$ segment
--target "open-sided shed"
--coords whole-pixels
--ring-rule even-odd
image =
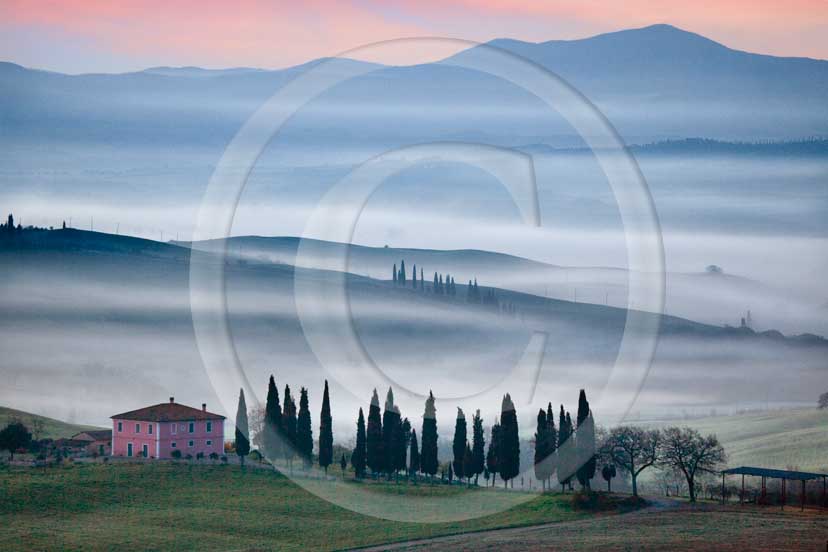
[[[766,488],[766,482],[767,478],[781,479],[782,483],[782,508],[784,509],[786,494],[786,484],[788,480],[801,482],[801,508],[804,509],[805,503],[805,485],[806,481],[822,479],[823,484],[822,493],[822,504],[825,505],[826,491],[826,482],[828,479],[828,474],[774,469],[742,466],[721,471],[722,477],[722,502],[724,505],[725,495],[725,479],[727,475],[742,475],[742,491],[740,495],[740,505],[744,497],[745,481],[745,476],[753,476],[762,478],[762,487],[763,495]]]

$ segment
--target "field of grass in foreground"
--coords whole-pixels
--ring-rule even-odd
[[[139,549],[262,550],[330,550],[476,530],[573,520],[598,514],[573,509],[570,495],[541,495],[502,513],[465,522],[432,524],[401,523],[370,518],[327,503],[270,470],[250,469],[243,471],[234,465],[197,465],[167,463],[138,464],[120,463],[75,465],[40,469],[11,468],[0,471],[0,514],[4,530],[0,534],[0,549]],[[392,483],[372,484],[376,492],[405,492],[446,494],[467,492],[463,487],[433,486],[408,487]],[[630,507],[630,502],[619,499],[605,514],[613,514]],[[487,489],[472,489],[477,493],[491,493],[491,501],[513,493]],[[353,486],[353,482],[320,482],[322,484]]]

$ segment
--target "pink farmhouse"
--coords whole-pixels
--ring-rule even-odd
[[[179,450],[183,458],[189,454],[195,458],[199,452],[208,458],[211,453],[224,454],[224,416],[208,412],[205,404],[199,409],[175,403],[171,396],[169,402],[159,404],[112,416],[113,423],[111,455],[117,457],[137,457],[163,459],[172,458],[173,451]]]

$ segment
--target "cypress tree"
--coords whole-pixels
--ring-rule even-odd
[[[472,438],[472,456],[473,460],[472,465],[472,470],[469,475],[474,475],[475,479],[475,485],[478,485],[479,475],[485,470],[485,438],[482,419],[480,414],[480,410],[477,410],[473,419]]]
[[[518,425],[516,411],[513,403],[508,392],[504,397],[502,402],[501,419],[501,443],[500,474],[505,483],[514,478],[520,471],[520,456]]]
[[[364,477],[367,459],[366,438],[366,433],[365,422],[362,408],[360,408],[358,418],[357,425],[356,444],[351,457],[351,465],[353,466],[356,478],[360,478]]]
[[[420,273],[420,289],[424,291],[424,278],[423,269],[421,266]]]
[[[547,475],[547,489],[550,489],[549,481],[557,468],[558,456],[557,452],[558,438],[554,420],[554,414],[550,401],[547,407],[546,417],[547,425],[547,438],[549,457],[547,461],[548,466]]]
[[[346,457],[344,453],[342,453],[340,461],[340,464],[343,480],[345,475],[345,471],[347,467],[347,462]]]
[[[461,480],[464,476],[464,457],[467,444],[467,425],[463,411],[458,407],[452,447],[453,453],[453,463],[454,473]]]
[[[571,482],[572,478],[575,474],[577,467],[575,464],[576,460],[576,445],[574,441],[573,428],[571,418],[568,412],[564,413],[563,406],[561,406],[561,419],[559,425],[559,452],[558,479],[563,487],[568,486],[571,488]]]
[[[486,458],[486,466],[488,471],[492,477],[492,486],[494,486],[496,482],[496,477],[499,472],[500,442],[501,428],[500,423],[496,421],[491,430],[491,436],[488,450]]]
[[[237,411],[235,421],[235,445],[236,453],[239,457],[241,466],[244,467],[245,462],[245,458],[250,452],[249,429],[246,402],[243,389],[240,389]]]
[[[297,429],[296,412],[296,406],[291,394],[289,386],[286,384],[284,394],[284,402],[282,416],[282,421],[284,433],[284,445],[282,450],[283,456],[287,462],[291,471],[292,465],[297,443],[296,433]]]
[[[545,483],[548,477],[547,468],[545,461],[549,453],[548,448],[548,426],[547,422],[546,411],[541,408],[537,416],[537,425],[535,435],[534,472],[537,479],[542,482],[545,491]]]
[[[420,458],[417,439],[416,430],[412,429],[409,444],[409,463],[408,468],[409,476],[416,477],[416,475],[420,470]]]
[[[383,457],[382,446],[382,421],[378,398],[376,389],[374,389],[369,411],[367,429],[367,465],[374,474],[382,472],[383,466],[382,461]]]
[[[467,286],[467,289],[466,302],[471,303],[473,302],[473,287],[472,282],[470,279]]]
[[[385,472],[390,477],[395,472],[396,466],[396,452],[395,445],[398,438],[399,426],[401,423],[399,411],[394,404],[393,390],[389,387],[385,403],[382,419],[382,445],[383,455],[382,464]]]
[[[397,284],[398,277],[397,266],[396,268],[396,263],[394,263],[392,271],[393,275],[393,283],[396,284]]]
[[[394,441],[394,445],[395,463],[394,467],[396,472],[402,471],[405,472],[407,468],[407,454],[411,430],[411,426],[408,418],[404,418],[398,425]],[[397,416],[400,417],[400,412],[399,407],[396,407]]]
[[[328,467],[333,461],[333,447],[332,420],[329,395],[328,381],[325,380],[320,418],[319,449],[319,465],[324,469],[326,474]]]
[[[585,391],[581,388],[579,396],[579,403],[577,417],[576,451],[577,457],[576,463],[577,467],[577,478],[583,489],[590,490],[590,480],[595,477],[596,467],[595,442],[594,423],[591,414],[590,407],[585,395]]]
[[[278,391],[275,382],[274,376],[271,375],[269,381],[266,402],[265,415],[264,434],[262,440],[265,454],[272,461],[282,454],[283,436],[283,430],[281,408]]]
[[[413,267],[412,272],[412,285],[413,289],[417,289],[417,274],[416,263]]]
[[[442,274],[440,274],[438,280],[438,293],[442,295],[443,294],[444,294],[443,282],[443,278]]]
[[[309,405],[307,389],[303,387],[300,390],[300,397],[299,410],[297,418],[297,451],[303,462],[303,469],[307,470],[312,464],[313,442],[311,417],[309,409]]]
[[[421,437],[421,452],[420,456],[421,466],[421,471],[433,478],[437,472],[439,463],[438,458],[438,437],[436,415],[435,400],[430,390],[429,396],[425,403],[425,407]]]
[[[433,285],[433,293],[437,294],[439,290],[438,289],[438,276],[436,270],[434,274]]]
[[[406,281],[406,276],[405,263],[403,259],[401,262],[399,276],[399,281],[400,285],[405,285]]]
[[[470,487],[471,481],[471,477],[473,470],[473,453],[471,447],[467,441],[464,453],[463,462],[463,473],[467,479],[467,483]]]

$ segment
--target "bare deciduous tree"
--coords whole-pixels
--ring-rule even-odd
[[[657,430],[649,430],[631,426],[620,426],[611,430],[604,442],[605,453],[613,463],[628,472],[631,476],[633,495],[638,497],[637,477],[643,470],[656,464],[659,459],[659,449],[661,441],[661,433]]]
[[[669,469],[673,469],[682,473],[687,481],[690,501],[695,503],[696,495],[695,485],[697,473],[713,473],[718,466],[726,461],[726,455],[723,448],[715,435],[702,436],[698,431],[690,428],[669,427],[662,431],[662,439],[660,459],[660,463]]]

